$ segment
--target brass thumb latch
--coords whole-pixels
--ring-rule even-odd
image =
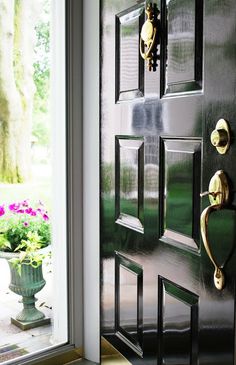
[[[157,17],[160,13],[155,4],[150,4],[147,5],[145,12],[147,15],[147,19],[143,25],[141,30],[140,39],[140,53],[142,58],[147,61],[148,70],[151,71],[151,70],[156,71],[156,63],[158,58],[157,54],[158,34],[158,26],[160,22],[158,22]]]
[[[228,204],[229,200],[229,188],[227,178],[225,174],[222,170],[218,170],[211,179],[209,185],[209,191],[201,194],[201,196],[209,195],[210,205],[202,212],[201,217],[201,231],[202,239],[204,246],[209,258],[214,266],[215,270],[214,275],[214,282],[215,286],[218,290],[222,290],[224,286],[225,282],[225,276],[223,271],[223,267],[218,265],[212,251],[208,236],[208,223],[210,214],[214,211],[219,210],[223,208]]]

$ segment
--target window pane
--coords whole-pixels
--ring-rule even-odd
[[[67,279],[66,202],[65,105],[65,8],[64,0],[2,0],[0,4],[0,115],[0,273],[0,363],[66,342],[68,338]]]

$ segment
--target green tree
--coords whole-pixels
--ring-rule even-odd
[[[40,7],[44,0],[33,1],[19,0],[0,0],[0,147],[0,181],[8,183],[18,183],[28,180],[30,176],[30,159],[31,153],[32,119],[33,111],[35,103],[34,98],[35,91],[43,96],[43,89],[38,87],[39,81],[37,76],[33,75],[37,73],[37,69],[33,66],[35,50],[35,33],[41,12]],[[45,101],[48,95],[44,95]],[[38,73],[42,72],[41,68]]]

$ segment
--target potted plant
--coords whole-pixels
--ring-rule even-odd
[[[5,258],[8,262],[11,274],[11,281],[9,287],[14,293],[22,296],[23,309],[15,318],[11,318],[11,322],[24,330],[42,325],[51,321],[40,311],[34,306],[36,301],[35,294],[44,287],[46,283],[43,277],[42,268],[43,259],[50,254],[49,248],[51,233],[49,219],[47,212],[41,201],[36,205],[31,205],[27,199],[21,202],[15,202],[6,207],[5,205],[0,205],[0,258]]]

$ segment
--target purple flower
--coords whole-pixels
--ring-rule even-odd
[[[2,216],[6,213],[5,212],[4,206],[0,206],[0,216]]]
[[[9,210],[14,211],[18,210],[20,206],[18,203],[14,203],[9,205]]]
[[[28,228],[29,224],[28,222],[24,222],[23,224],[26,228],[27,226]]]
[[[49,219],[48,215],[45,213],[43,215],[43,219],[46,221],[50,220]]]

